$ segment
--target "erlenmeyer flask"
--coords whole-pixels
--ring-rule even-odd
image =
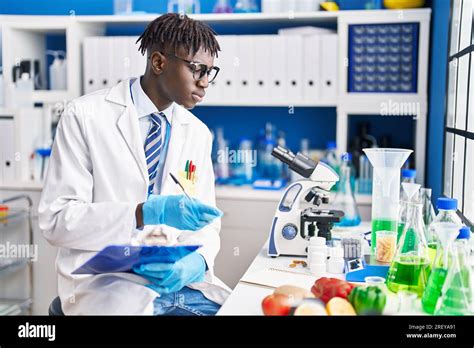
[[[470,229],[461,229],[461,233],[453,245],[452,261],[449,267],[445,282],[442,289],[442,296],[438,302],[435,315],[469,315],[473,314],[473,287],[472,283],[473,279],[472,268],[468,261],[469,249],[468,239],[470,235]]]
[[[404,198],[401,203],[399,216],[398,221],[397,243],[400,239],[407,221],[408,203],[411,202],[418,202],[419,189],[421,185],[413,183],[402,183],[403,196]]]
[[[355,226],[359,225],[361,221],[357,206],[353,192],[351,186],[350,177],[350,166],[346,164],[341,166],[340,171],[340,181],[338,189],[333,205],[334,209],[341,210],[344,212],[344,216],[341,222],[334,225],[339,226]]]
[[[387,280],[387,285],[388,289],[396,293],[400,290],[407,290],[417,293],[420,298],[425,290],[430,271],[430,265],[424,231],[422,217],[422,205],[418,203],[409,202],[407,208],[407,213],[408,219],[397,247],[397,251],[389,270]]]
[[[437,238],[436,233],[429,229],[430,224],[431,224],[436,216],[433,205],[431,199],[432,190],[429,188],[420,188],[420,201],[423,205],[423,220],[425,228],[425,236],[427,243],[428,247],[428,251],[431,261],[433,261],[435,257],[437,244]]]
[[[438,244],[436,249],[436,257],[435,257],[431,267],[431,273],[428,280],[428,283],[422,298],[422,307],[425,312],[429,314],[433,314],[440,296],[447,274],[449,267],[449,263],[452,258],[452,244],[460,232],[457,224],[443,222],[439,224],[434,228],[437,235]]]

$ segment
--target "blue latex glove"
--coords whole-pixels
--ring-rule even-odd
[[[145,225],[155,225],[164,224],[182,230],[191,230],[195,231],[204,227],[210,223],[215,219],[222,216],[222,212],[216,208],[205,204],[196,199],[190,199],[184,195],[150,195],[148,199],[144,204],[142,209],[143,213],[143,221]]]
[[[133,267],[134,272],[141,275],[152,283],[146,286],[161,294],[171,293],[179,291],[185,286],[192,283],[203,281],[206,269],[206,263],[202,255],[196,252],[194,252],[173,263],[151,263]]]

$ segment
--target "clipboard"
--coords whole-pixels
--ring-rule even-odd
[[[132,271],[133,267],[139,265],[147,263],[173,263],[195,251],[201,247],[201,245],[186,245],[164,246],[143,246],[121,245],[110,245],[103,249],[77,269],[71,274],[96,274],[122,272],[128,272]]]

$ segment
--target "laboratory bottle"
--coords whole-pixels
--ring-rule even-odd
[[[451,222],[457,224],[460,229],[462,226],[462,221],[458,216],[456,212],[457,208],[457,200],[452,198],[439,197],[437,203],[438,213],[432,222],[429,226],[426,233],[429,237],[430,244],[428,244],[430,256],[430,259],[433,260],[436,253],[437,242],[436,239],[435,225],[441,222]]]
[[[396,293],[401,290],[413,291],[416,295],[421,298],[426,286],[430,272],[430,265],[425,237],[423,228],[422,213],[422,205],[418,203],[408,202],[407,221],[404,228],[403,233],[397,246],[397,250],[388,272],[387,281],[387,288],[391,291]]]
[[[34,83],[29,74],[25,72],[21,74],[20,79],[16,81],[15,86],[15,96],[16,106],[25,107],[33,107],[33,97]]]
[[[337,155],[337,147],[336,142],[332,141],[327,142],[327,147],[325,153],[325,154],[322,160],[323,162],[329,164],[337,173],[340,165],[339,160],[339,159]]]
[[[235,13],[253,13],[258,12],[258,8],[255,2],[255,0],[237,0],[234,10]]]
[[[218,128],[216,137],[217,153],[217,171],[216,175],[217,179],[227,179],[230,174],[228,156],[227,157],[228,151],[228,142],[225,140],[223,130],[222,128]]]
[[[416,170],[410,169],[403,169],[401,172],[401,179],[402,177],[400,188],[400,198],[402,201],[406,200],[405,193],[402,186],[403,183],[415,183],[416,174]]]
[[[432,191],[430,188],[420,188],[420,200],[423,205],[423,219],[425,227],[427,230],[434,219],[436,215],[434,209],[431,199]],[[429,246],[430,241],[427,237],[427,242]]]
[[[46,50],[47,55],[52,55],[54,58],[52,63],[49,68],[50,90],[67,90],[67,61],[65,57],[65,51],[58,51]],[[61,55],[64,58],[60,58]]]
[[[235,161],[229,161],[233,163],[233,168],[232,175],[236,181],[237,184],[248,184],[252,182],[254,163],[256,160],[253,155],[252,146],[252,142],[249,138],[242,137],[239,142],[239,150],[236,155]]]
[[[344,211],[344,218],[339,222],[334,225],[342,227],[351,226],[355,226],[359,225],[361,221],[357,205],[351,185],[351,169],[349,162],[350,154],[346,153],[342,155],[343,159],[342,164],[340,168],[340,181],[336,195],[333,204],[333,209]]]
[[[453,246],[452,261],[450,264],[442,290],[442,294],[437,304],[435,315],[470,315],[474,314],[473,307],[473,279],[472,268],[469,261],[469,257],[470,249],[468,241],[470,237],[470,229],[466,227],[460,229],[460,232]]]
[[[213,9],[213,13],[232,13],[233,11],[232,6],[231,8],[230,1],[228,0],[218,0],[215,5]]]
[[[419,190],[422,185],[406,182],[402,184],[403,195],[404,199],[401,200],[399,218],[398,217],[397,238],[397,242],[399,241],[404,229],[407,219],[408,204],[411,202],[418,202]]]
[[[436,225],[435,232],[437,235],[438,245],[436,251],[436,255],[431,267],[431,272],[429,277],[427,286],[423,294],[422,301],[422,307],[425,312],[429,314],[434,314],[439,297],[440,298],[442,289],[445,281],[452,255],[452,244],[459,234],[459,229],[457,225],[452,223],[448,223],[440,223]]]

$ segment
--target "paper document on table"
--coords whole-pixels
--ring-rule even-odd
[[[264,286],[274,288],[284,285],[289,285],[298,286],[306,289],[310,289],[315,282],[317,278],[309,274],[295,271],[276,268],[268,268],[244,276],[240,281],[248,284]]]

